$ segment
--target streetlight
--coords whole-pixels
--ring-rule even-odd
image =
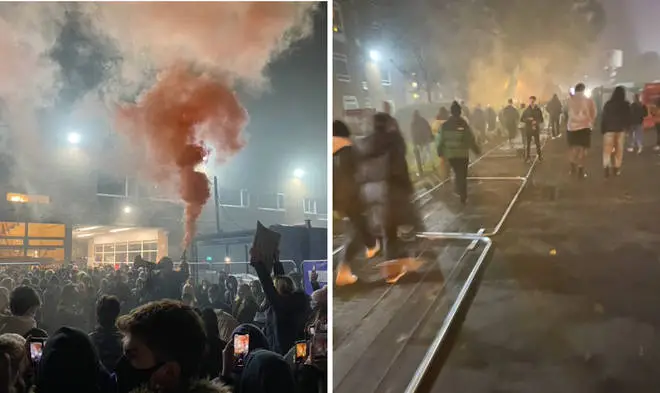
[[[74,132],[70,132],[67,137],[68,142],[73,145],[78,145],[81,141],[81,135],[78,133]]]
[[[126,214],[130,214],[132,211],[132,207],[130,206],[127,206],[123,207],[123,212]]]
[[[372,61],[376,62],[380,61],[381,57],[381,55],[379,51],[375,50],[370,50],[369,52],[369,56]]]
[[[293,175],[296,179],[300,179],[304,176],[305,172],[302,169],[298,168],[294,170]]]

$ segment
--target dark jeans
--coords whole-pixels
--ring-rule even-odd
[[[550,117],[550,121],[551,137],[555,137],[559,135],[560,123],[560,116],[552,116]]]
[[[465,202],[467,198],[467,179],[469,158],[450,158],[448,161],[455,175],[455,190],[459,195],[462,202]]]
[[[539,130],[537,129],[527,129],[525,132],[526,136],[525,141],[525,157],[530,159],[530,153],[532,138],[534,140],[536,147],[537,156],[541,157],[541,150]]]
[[[364,250],[365,245],[370,248],[375,246],[376,239],[374,237],[370,232],[366,217],[363,213],[362,209],[357,208],[345,213],[350,222],[350,226],[344,246],[343,254],[340,260],[352,268],[352,264],[359,253]]]

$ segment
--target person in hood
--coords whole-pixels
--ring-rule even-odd
[[[55,332],[46,342],[43,348],[43,355],[37,366],[35,393],[51,393],[74,392],[97,393],[109,393],[114,391],[115,385],[110,375],[103,366],[91,341],[87,334],[74,328],[62,327]]]
[[[29,331],[37,326],[35,316],[41,305],[40,297],[32,287],[28,286],[17,286],[10,294],[9,306],[11,315],[0,315],[0,334],[7,333],[15,333],[24,336]]]
[[[585,95],[586,86],[582,83],[578,83],[574,89],[574,95],[569,98],[567,106],[568,111],[567,140],[569,147],[570,174],[576,174],[581,179],[586,177],[586,173],[584,167],[584,161],[591,144],[591,133],[597,114],[596,107],[594,101]]]
[[[207,338],[201,317],[190,307],[174,300],[162,300],[148,303],[133,310],[129,314],[121,316],[117,322],[117,326],[124,335],[124,346],[125,362],[120,361],[116,373],[120,393],[129,392],[145,384],[150,390],[161,393],[192,392],[197,385],[203,372],[202,368],[207,342]]]
[[[413,118],[411,126],[411,132],[414,148],[414,152],[418,173],[421,177],[424,171],[424,165],[426,161],[428,161],[430,155],[428,149],[429,145],[433,140],[433,136],[431,128],[427,120],[422,117],[417,109],[413,114]]]
[[[531,162],[531,157],[530,152],[532,139],[536,146],[537,157],[540,162],[542,159],[542,154],[540,140],[540,130],[544,121],[543,114],[541,110],[536,103],[536,97],[532,95],[529,99],[529,106],[523,111],[520,121],[524,124],[525,134],[525,157],[527,162]]]
[[[624,86],[617,86],[614,90],[610,99],[605,103],[601,121],[601,131],[603,134],[603,161],[604,175],[607,179],[610,175],[619,176],[621,169],[625,139],[625,134],[630,128],[632,123],[630,103],[626,99],[626,94]]]
[[[517,109],[513,106],[513,99],[509,99],[507,106],[504,107],[501,113],[501,117],[503,126],[506,130],[510,146],[513,147],[513,143],[517,135],[519,120],[519,113]]]
[[[272,256],[259,255],[258,251],[253,249],[251,253],[251,264],[255,269],[263,288],[269,306],[266,312],[265,334],[271,350],[284,355],[297,340],[304,338],[304,325],[310,310],[308,295],[301,291],[295,291],[294,284],[290,277],[277,273],[276,268],[283,274],[283,269],[276,255]],[[276,276],[272,280],[268,269],[269,265],[273,266]]]
[[[546,107],[549,115],[549,120],[552,140],[560,136],[560,118],[562,111],[562,104],[559,99],[557,94],[554,94],[552,98],[549,102]]]
[[[340,255],[335,284],[339,286],[351,285],[357,281],[357,277],[353,273],[352,264],[357,255],[366,248],[366,258],[372,258],[379,251],[380,245],[369,230],[365,212],[365,207],[357,180],[357,174],[358,168],[357,157],[350,138],[350,132],[346,124],[340,121],[333,121],[333,209],[342,216],[348,218],[350,226],[346,235],[346,240]]]
[[[470,127],[461,115],[462,110],[460,105],[455,101],[451,106],[451,116],[443,125],[436,139],[436,147],[439,155],[446,157],[455,175],[455,190],[464,205],[467,201],[467,173],[469,161],[469,153],[471,149],[476,154],[480,154],[480,150]]]
[[[244,368],[236,387],[235,393],[282,393],[289,392],[293,393],[297,390],[293,375],[289,366],[281,355],[262,349],[249,353],[246,358]]]
[[[643,125],[644,120],[649,114],[647,106],[642,103],[638,94],[635,94],[633,102],[631,105],[631,124],[630,131],[628,135],[628,153],[637,150],[637,154],[641,154],[643,147],[643,134],[644,130]]]

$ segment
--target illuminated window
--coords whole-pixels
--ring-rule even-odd
[[[94,249],[95,252],[94,257],[95,262],[112,263],[122,263],[133,262],[136,256],[140,255],[144,259],[151,262],[157,262],[158,254],[158,242],[155,240],[149,240],[147,241],[119,242],[108,244],[95,244]]]
[[[219,203],[221,206],[243,208],[248,206],[244,202],[248,202],[247,190],[240,190],[220,188],[218,190]]]

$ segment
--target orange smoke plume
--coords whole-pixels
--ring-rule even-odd
[[[244,145],[242,131],[248,119],[246,111],[228,85],[205,74],[198,75],[181,66],[176,66],[161,73],[156,84],[142,95],[136,104],[125,104],[120,107],[118,130],[131,138],[138,138],[144,141],[147,149],[146,156],[152,176],[158,182],[178,180],[181,199],[185,202],[185,235],[183,243],[184,249],[189,245],[196,231],[196,221],[210,196],[209,181],[205,174],[194,169],[204,160],[211,148],[218,157],[228,157],[238,152]]]

